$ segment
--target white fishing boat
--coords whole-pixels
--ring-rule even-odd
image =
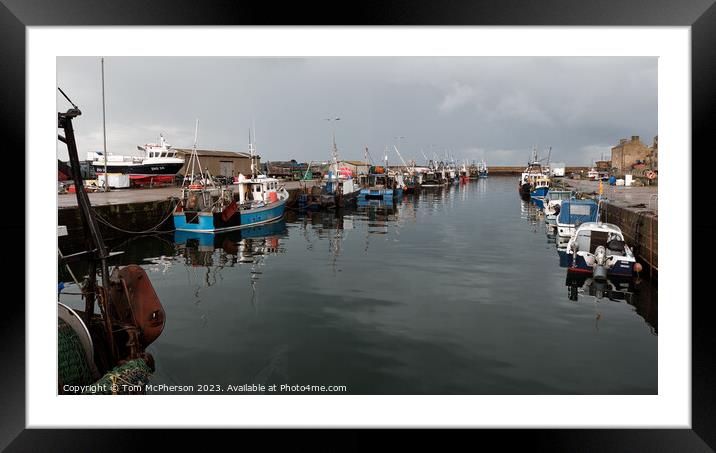
[[[545,220],[549,227],[556,228],[557,224],[557,220],[561,207],[562,201],[572,199],[574,195],[572,191],[566,191],[550,190],[545,197],[543,205],[543,208]]]
[[[135,155],[115,155],[110,153],[106,158],[102,152],[88,152],[87,157],[98,176],[104,175],[106,164],[107,174],[127,174],[132,182],[136,184],[173,182],[176,175],[184,164],[184,158],[177,157],[177,153],[166,141],[164,136],[160,134],[158,143],[150,143],[136,147],[144,154],[139,156]]]

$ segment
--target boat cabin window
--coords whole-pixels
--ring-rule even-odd
[[[571,215],[578,215],[589,216],[591,212],[591,205],[579,205],[571,204],[569,207],[569,211]]]

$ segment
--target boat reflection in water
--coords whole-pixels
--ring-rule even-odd
[[[256,283],[260,277],[264,257],[268,255],[285,252],[280,246],[280,239],[288,234],[284,219],[272,223],[219,234],[203,233],[176,230],[174,234],[175,245],[178,255],[184,258],[184,263],[189,267],[206,267],[206,272],[203,283],[197,289],[195,295],[198,299],[200,288],[212,286],[217,283],[223,268],[245,264],[251,266],[250,272],[252,295],[252,304],[256,303]]]
[[[631,279],[623,279],[598,281],[587,275],[582,275],[568,274],[566,281],[569,299],[573,301],[578,301],[578,297],[580,293],[586,296],[592,296],[599,300],[606,299],[613,301],[624,301],[632,305],[634,294],[634,286]]]

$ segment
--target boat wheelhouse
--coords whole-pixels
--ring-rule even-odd
[[[593,200],[565,200],[561,203],[559,213],[557,219],[557,232],[558,236],[567,238],[572,236],[579,225],[583,223],[597,221],[599,205]]]

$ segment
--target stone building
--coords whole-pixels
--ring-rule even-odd
[[[613,173],[619,176],[630,173],[634,164],[643,163],[651,153],[651,148],[642,143],[639,136],[632,136],[630,140],[624,139],[620,139],[619,144],[611,148],[611,162]]]
[[[653,140],[652,146],[650,148],[650,153],[646,161],[647,167],[654,171],[658,171],[658,136],[655,136]]]

